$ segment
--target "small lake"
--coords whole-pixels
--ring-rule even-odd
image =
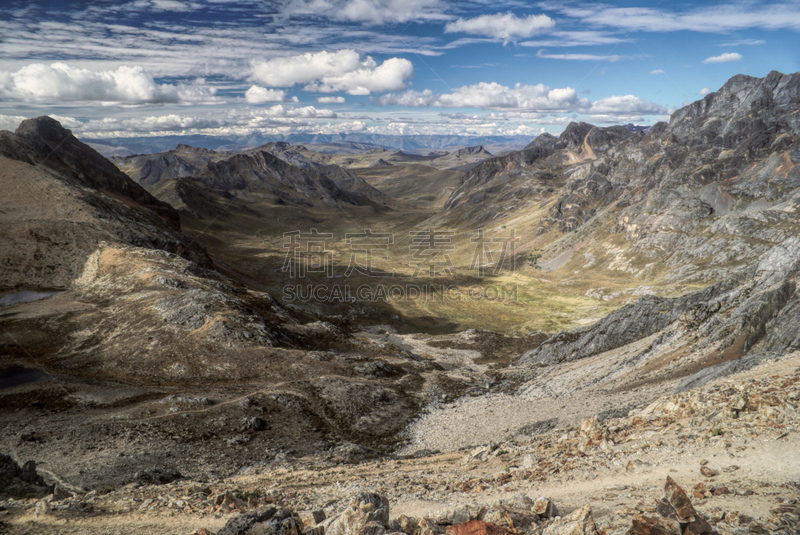
[[[56,292],[48,292],[28,290],[25,290],[9,293],[0,296],[0,307],[29,302],[45,298],[54,294]]]
[[[52,380],[55,378],[37,370],[18,367],[11,367],[13,368],[0,369],[0,390],[26,384]]]

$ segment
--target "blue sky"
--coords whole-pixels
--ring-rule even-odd
[[[775,69],[786,73],[800,70],[800,2],[676,2],[672,1],[560,2],[405,0],[243,0],[3,1],[4,15],[0,23],[0,129],[12,129],[24,118],[49,113],[84,138],[188,134],[227,135],[358,132],[394,134],[530,135],[559,132],[572,120],[604,124],[649,124],[666,119],[673,110],[718,88],[738,72],[760,77]]]

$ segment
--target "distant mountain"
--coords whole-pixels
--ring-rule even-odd
[[[640,133],[638,132],[648,133],[653,126],[641,125],[636,125],[629,123],[623,127],[634,133]]]
[[[342,134],[298,134],[267,136],[258,135],[243,137],[221,137],[194,135],[190,136],[166,136],[111,138],[96,139],[84,137],[83,142],[94,144],[100,153],[108,157],[128,154],[151,154],[171,150],[179,144],[185,144],[197,147],[218,150],[241,150],[275,142],[286,142],[292,145],[305,145],[310,149],[320,153],[337,154],[356,154],[378,148],[404,151],[450,149],[482,145],[492,153],[518,149],[530,142],[531,136],[472,136],[450,135],[386,135],[359,133],[344,133]]]
[[[348,170],[328,162],[327,156],[309,151],[302,146],[295,147],[285,142],[273,142],[245,152],[233,153],[180,145],[175,150],[149,155],[138,155],[112,159],[117,166],[140,184],[176,205],[193,206],[199,198],[205,197],[204,189],[209,193],[244,193],[256,192],[275,203],[313,206],[318,204],[335,205],[347,204],[356,205],[387,204],[388,197]],[[178,179],[181,185],[165,188],[165,183]]]

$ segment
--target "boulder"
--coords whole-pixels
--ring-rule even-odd
[[[679,521],[683,523],[693,522],[697,514],[690,500],[684,490],[669,476],[667,475],[665,487],[665,495],[667,502],[671,505],[675,512]]]
[[[33,461],[28,461],[21,467],[9,456],[0,453],[0,498],[4,495],[15,497],[26,497],[31,495],[39,497],[43,497],[49,494],[49,490],[42,476],[37,473],[36,468],[36,463]]]
[[[599,535],[598,531],[592,516],[591,506],[587,504],[582,507],[574,511],[565,517],[557,518],[543,528],[542,535]]]
[[[347,507],[339,516],[324,524],[326,535],[357,535],[369,523],[373,522],[385,527],[389,520],[389,504],[386,498],[377,494],[364,492],[360,492],[352,499]]]
[[[535,513],[541,517],[546,519],[551,518],[558,516],[558,511],[554,503],[548,498],[542,497],[538,497],[535,501],[531,510]]]

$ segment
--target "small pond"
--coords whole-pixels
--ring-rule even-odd
[[[12,367],[10,368],[0,369],[0,390],[26,384],[52,380],[55,378],[37,370],[18,367]]]
[[[0,307],[29,302],[45,298],[54,294],[55,292],[49,291],[51,292],[28,290],[16,291],[18,292],[8,293],[0,296]]]

